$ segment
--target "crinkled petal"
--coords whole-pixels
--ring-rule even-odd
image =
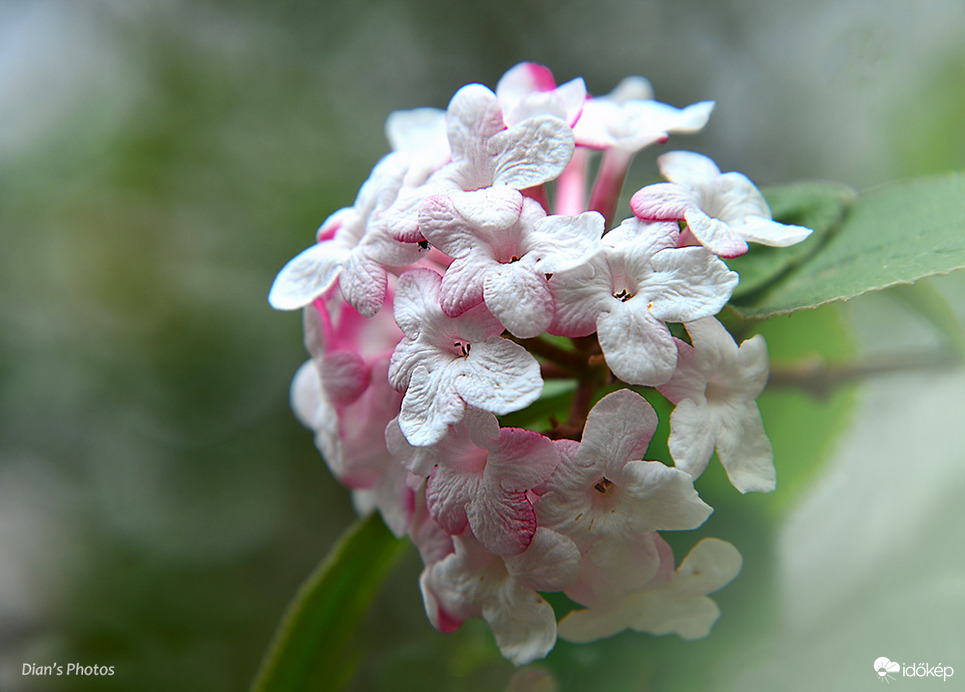
[[[399,278],[394,301],[394,314],[396,322],[407,338],[414,339],[420,335],[428,322],[437,321],[445,317],[439,305],[439,297],[442,278],[431,270],[419,268],[407,271]]]
[[[551,322],[555,313],[555,303],[544,274],[536,269],[532,261],[525,260],[506,264],[498,264],[486,273],[483,294],[486,305],[495,317],[514,335],[521,338],[532,338],[544,332]]]
[[[585,336],[596,331],[597,320],[601,313],[609,308],[612,298],[611,275],[605,254],[601,251],[590,258],[587,262],[567,271],[554,274],[548,283],[556,304],[556,314],[548,330],[551,334],[572,337]]]
[[[380,311],[384,304],[388,286],[388,279],[387,274],[383,266],[359,252],[353,252],[339,277],[339,286],[344,299],[363,316],[370,318]]]
[[[454,388],[467,404],[501,415],[524,408],[537,399],[541,393],[543,384],[538,363],[523,347],[506,339],[498,338],[489,341],[474,343],[470,352],[463,360],[462,370],[453,383]]]
[[[652,407],[642,396],[628,389],[621,389],[602,398],[589,412],[581,441],[580,458],[604,460],[619,467],[626,461],[643,458],[657,426],[657,416]],[[603,476],[608,469],[601,468]]]
[[[344,264],[350,253],[334,241],[323,241],[304,250],[289,261],[277,275],[271,287],[268,298],[272,307],[279,310],[292,310],[306,306],[330,288],[338,278]]]
[[[455,259],[479,249],[480,241],[488,243],[492,235],[510,227],[521,215],[524,198],[518,190],[498,184],[469,192],[453,192],[446,195],[434,195],[424,201],[420,210],[419,229],[428,241]]]
[[[403,339],[396,347],[391,357],[388,375],[388,380],[391,386],[398,391],[404,391],[409,385],[410,378],[416,367],[420,366],[431,372],[444,367],[449,364],[454,356],[450,357],[428,344],[419,340]]]
[[[750,492],[770,492],[776,488],[776,472],[773,461],[773,452],[771,444],[764,430],[759,410],[755,402],[749,401],[741,406],[728,406],[719,414],[722,418],[719,428],[719,437],[717,441],[718,455],[732,484],[743,493]]]
[[[502,112],[495,94],[483,85],[477,84],[469,84],[459,89],[449,103],[446,117],[448,138],[454,160],[465,159],[474,167],[488,159],[487,142],[497,133],[505,129]]]
[[[636,533],[658,530],[689,530],[700,526],[712,512],[712,508],[700,499],[693,485],[693,478],[681,469],[670,467],[658,461],[629,461],[617,472],[609,471],[608,476],[624,493],[633,498],[634,514],[632,519]]]
[[[426,446],[439,441],[445,434],[449,425],[460,422],[466,405],[456,392],[449,368],[442,368],[430,374],[423,366],[417,366],[412,374],[402,404],[399,420],[400,429],[409,443],[416,446]]]
[[[437,466],[432,472],[426,485],[426,503],[430,516],[447,532],[454,535],[462,533],[468,524],[467,506],[474,495],[478,493],[479,480],[443,466]]]
[[[586,212],[575,216],[550,215],[537,221],[534,231],[530,234],[531,242],[531,253],[536,257],[538,270],[545,273],[557,273],[571,269],[584,263],[600,250],[605,225],[603,217],[597,212]]]
[[[442,309],[449,317],[457,317],[472,308],[482,303],[484,299],[484,281],[488,273],[497,263],[482,253],[471,252],[466,255],[456,259],[451,263],[442,279],[439,301]]]
[[[601,314],[597,321],[598,338],[609,368],[620,379],[630,384],[641,384],[654,386],[664,383],[672,376],[676,362],[677,350],[668,328],[647,309],[637,309],[630,301],[623,303],[612,301],[611,310]]]
[[[721,260],[701,248],[689,247],[664,250],[655,254],[651,261],[653,274],[647,277],[639,288],[640,293],[649,297],[653,314],[656,319],[671,322],[689,322],[718,313],[728,301],[739,280],[737,273],[729,270]]]
[[[561,174],[572,157],[575,147],[572,131],[563,120],[550,116],[538,116],[525,120],[511,129],[493,136],[487,148],[495,163],[493,181],[521,190],[553,180]]]
[[[484,486],[479,494],[470,501],[466,510],[469,524],[475,536],[485,547],[496,555],[505,556],[519,554],[529,546],[537,529],[536,513],[525,491],[500,491],[496,488]]]

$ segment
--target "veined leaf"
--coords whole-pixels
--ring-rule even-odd
[[[401,554],[407,542],[396,539],[385,526],[380,516],[374,513],[367,518],[357,521],[340,539],[325,559],[299,590],[286,612],[251,688],[252,692],[289,692],[318,689],[335,690],[341,688],[351,676],[353,663],[360,657],[350,655],[348,647],[353,634],[383,582],[386,573]]]
[[[858,196],[841,224],[811,256],[759,291],[735,299],[732,304],[745,317],[767,317],[813,307],[895,285],[911,283],[927,276],[947,273],[965,267],[965,173],[953,173],[884,186]]]
[[[845,217],[847,211],[855,196],[853,189],[840,183],[821,181],[804,181],[763,190],[775,220],[784,223],[803,226],[813,229],[813,233],[803,242],[790,247],[782,248],[753,244],[746,255],[726,261],[728,266],[740,274],[740,282],[733,294],[735,300],[760,290],[818,251]]]

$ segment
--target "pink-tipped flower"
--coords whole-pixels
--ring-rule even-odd
[[[556,618],[552,607],[541,597],[539,592],[562,590],[574,579],[579,565],[580,553],[570,539],[546,528],[539,528],[527,550],[515,556],[503,558],[493,555],[470,535],[454,537],[455,552],[425,569],[420,579],[427,615],[434,626],[441,631],[451,631],[459,627],[463,621],[472,617],[482,617],[489,625],[502,654],[516,666],[524,665],[545,656],[555,646],[557,630]]]
[[[386,429],[387,448],[401,464],[417,475],[429,476],[426,488],[426,500],[430,516],[450,534],[461,534],[468,526],[476,537],[489,551],[502,556],[518,554],[528,547],[536,531],[538,520],[527,492],[547,479],[559,463],[559,455],[552,441],[536,432],[517,428],[499,428],[496,417],[490,413],[469,409],[461,424],[451,426],[447,435],[436,444],[426,447],[414,447],[406,441],[395,420]]]
[[[558,86],[550,69],[538,63],[524,62],[518,64],[506,72],[497,83],[496,94],[508,125],[513,126],[530,117],[542,115],[553,115],[563,120],[571,127],[576,123],[582,111],[587,96],[583,78],[577,78]]]
[[[773,221],[769,207],[756,186],[743,174],[735,172],[722,173],[711,159],[697,153],[678,151],[663,155],[658,160],[662,174],[671,182],[646,186],[631,197],[631,209],[640,219],[686,221],[689,233],[695,241],[720,257],[731,258],[747,253],[749,242],[784,247],[803,241],[813,231],[805,227],[783,224]]]

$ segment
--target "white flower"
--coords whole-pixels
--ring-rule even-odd
[[[631,197],[631,208],[638,218],[653,220],[686,220],[689,231],[699,243],[718,256],[732,258],[748,252],[747,241],[774,246],[787,246],[803,241],[813,231],[800,226],[786,225],[773,221],[769,207],[760,192],[745,175],[735,172],[722,173],[713,161],[702,155],[690,152],[678,151],[665,154],[658,159],[662,174],[672,182],[646,186]]]
[[[572,611],[559,623],[559,633],[562,638],[579,643],[592,641],[611,636],[627,628],[659,635],[674,633],[686,639],[697,639],[707,635],[720,614],[719,607],[706,595],[723,587],[739,573],[742,563],[741,555],[730,543],[707,537],[691,550],[676,572],[661,580],[659,573],[645,589],[627,593],[615,601],[603,602],[587,609]]]
[[[679,352],[677,370],[669,381],[658,388],[676,407],[671,418],[670,450],[676,465],[696,478],[704,471],[715,448],[731,483],[743,493],[750,491],[769,492],[777,486],[772,447],[765,433],[756,400],[766,384],[769,371],[767,350],[763,336],[758,335],[738,346],[720,323],[715,318],[705,318],[685,325],[693,343],[692,347],[678,340]]]
[[[395,318],[405,336],[393,352],[388,378],[393,387],[405,393],[399,417],[399,427],[411,445],[424,446],[438,442],[445,434],[449,425],[462,420],[467,404],[500,415],[526,407],[538,398],[543,386],[538,364],[533,356],[516,343],[500,337],[503,328],[482,304],[455,318],[447,317],[440,305],[440,276],[429,269],[412,269],[400,277],[395,298]]]
[[[553,115],[563,120],[572,127],[579,117],[586,99],[586,90],[583,78],[577,78],[558,86],[549,68],[532,62],[524,62],[518,64],[506,72],[499,80],[495,92],[504,113],[507,124],[511,126],[519,123],[529,117],[540,115]]]
[[[554,275],[549,283],[556,302],[556,316],[548,331],[553,334],[574,337],[596,332],[608,366],[619,379],[632,384],[658,385],[672,376],[677,357],[676,346],[665,322],[684,322],[715,314],[725,305],[738,281],[738,275],[730,270],[718,259],[701,248],[677,248],[678,229],[675,223],[646,223],[632,217],[603,238],[604,249],[582,266]]]

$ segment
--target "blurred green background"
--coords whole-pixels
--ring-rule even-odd
[[[270,311],[265,296],[276,271],[307,244],[327,214],[350,203],[372,165],[388,149],[381,128],[391,110],[445,104],[459,86],[475,80],[493,87],[502,72],[523,59],[547,63],[560,81],[583,75],[592,93],[605,93],[627,74],[643,74],[653,82],[658,99],[678,106],[713,98],[718,106],[704,134],[674,139],[670,146],[701,151],[765,186],[806,177],[839,180],[862,189],[895,179],[965,167],[965,4],[954,0],[821,0],[642,1],[445,3],[436,1],[0,0],[0,689],[11,692],[38,690],[237,690],[246,688],[288,599],[353,517],[348,493],[335,484],[287,406],[288,382],[304,357],[299,316]],[[734,542],[746,558],[744,574],[716,597],[725,613],[709,639],[695,643],[631,634],[589,648],[560,644],[547,662],[517,673],[498,657],[485,626],[475,621],[451,637],[434,632],[421,611],[417,558],[409,551],[359,636],[360,673],[353,689],[872,689],[874,658],[957,666],[965,681],[965,564],[960,506],[965,500],[965,379],[960,369],[886,375],[844,388],[827,401],[780,389],[764,394],[764,418],[778,452],[779,488],[771,496],[740,498],[713,473],[697,487],[717,510],[705,532]],[[885,293],[775,322],[766,327],[776,365],[819,352],[833,360],[937,352],[943,347],[935,328]],[[113,665],[112,678],[44,678],[21,675],[23,663]],[[929,284],[965,318],[965,283],[959,273]],[[640,155],[630,176],[640,185],[655,176],[655,152]],[[679,560],[695,539],[674,536]]]

